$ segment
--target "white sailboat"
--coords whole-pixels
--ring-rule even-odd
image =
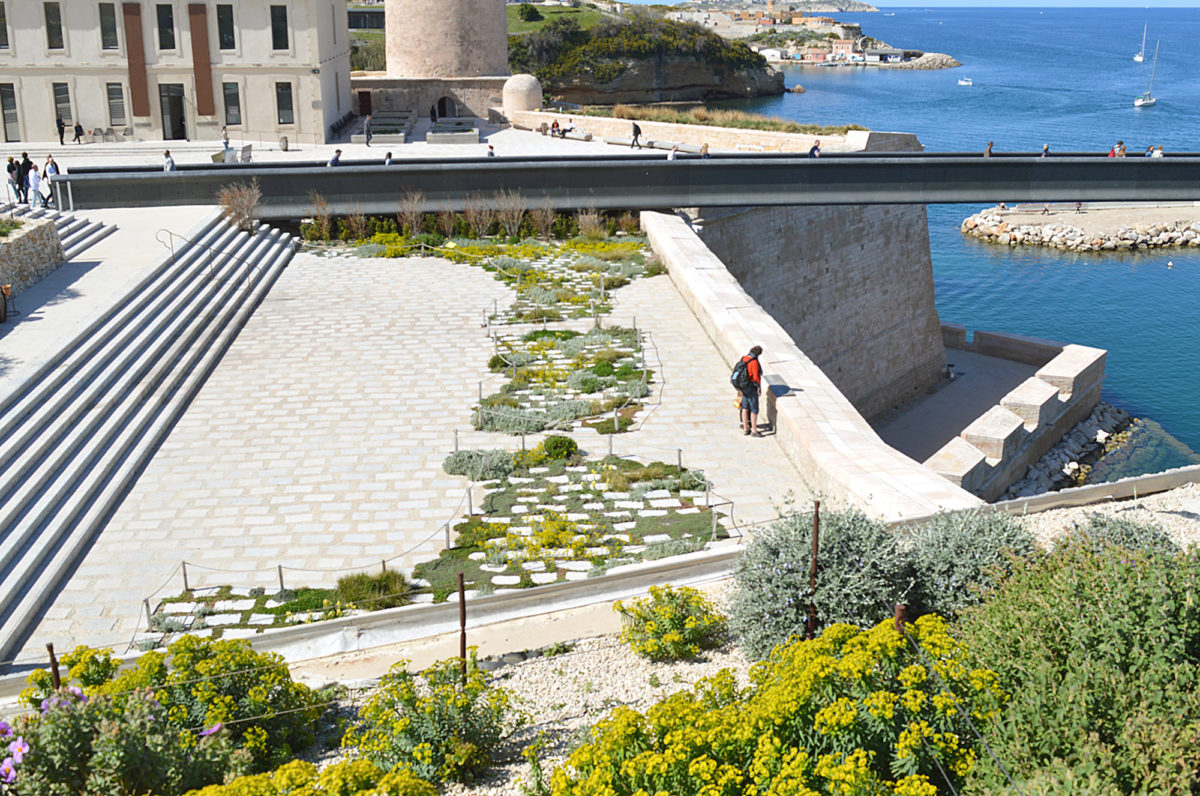
[[[1157,100],[1153,97],[1152,92],[1153,85],[1157,64],[1159,46],[1159,42],[1156,40],[1156,47],[1149,86],[1146,92],[1134,100],[1134,106],[1139,108],[1143,107],[1147,107],[1155,105]]]
[[[1148,26],[1148,22],[1144,24],[1143,39],[1141,50],[1133,56],[1133,60],[1138,63],[1142,63],[1144,59],[1146,37]]]

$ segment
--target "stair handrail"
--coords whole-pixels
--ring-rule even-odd
[[[213,259],[213,254],[222,255],[256,269],[262,267],[258,264],[230,252],[218,250],[208,244],[200,243],[196,238],[191,238],[166,228],[160,228],[155,236],[157,241],[171,251],[171,260],[174,265],[176,257],[175,253],[174,240],[178,238],[187,243],[207,250],[209,276],[210,280],[214,278]],[[162,237],[165,232],[167,238],[165,242]],[[243,282],[247,276],[244,272],[243,277]],[[254,234],[257,235],[257,229]]]

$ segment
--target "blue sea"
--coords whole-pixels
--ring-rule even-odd
[[[857,123],[876,130],[914,132],[929,150],[980,151],[990,139],[998,150],[1104,150],[1123,139],[1131,156],[1159,144],[1168,152],[1200,152],[1200,65],[1195,58],[1195,42],[1200,40],[1200,9],[883,8],[884,13],[831,15],[862,23],[864,33],[896,47],[948,53],[964,64],[958,69],[913,72],[858,68],[786,67],[788,85],[802,84],[807,92],[733,103],[739,107],[819,125]],[[943,321],[1107,348],[1106,400],[1155,421],[1192,449],[1200,450],[1200,249],[1105,255],[1076,255],[1041,249],[998,249],[967,238],[957,231],[961,220],[981,206],[935,205],[928,210],[938,311]],[[1177,446],[1159,446],[1153,455],[1137,457],[1118,477],[1196,462],[1197,458]],[[1136,110],[1131,101],[1149,85],[1155,42],[1161,42],[1154,91],[1158,105]],[[1149,28],[1145,63],[1134,63],[1146,23]],[[971,77],[973,87],[957,86],[959,77]]]

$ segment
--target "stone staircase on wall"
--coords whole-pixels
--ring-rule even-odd
[[[215,215],[189,239],[176,240],[174,255],[166,255],[140,284],[8,396],[0,400],[0,660],[11,659],[153,455],[294,253],[295,243],[289,235],[263,225],[252,235],[235,229]]]
[[[75,215],[42,208],[35,210],[26,205],[10,205],[0,206],[0,215],[32,220],[49,219],[54,221],[65,253],[67,262],[81,254],[93,245],[117,230],[116,225],[106,225],[100,222],[93,222]]]

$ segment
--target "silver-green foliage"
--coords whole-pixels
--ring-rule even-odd
[[[986,592],[1011,570],[1014,557],[1027,557],[1034,553],[1033,537],[1020,521],[1005,512],[973,512],[940,513],[926,523],[912,529],[910,553],[918,586],[915,603],[923,610],[954,619],[962,609],[980,602]]]
[[[1085,541],[1098,551],[1108,545],[1114,545],[1135,552],[1159,553],[1169,555],[1179,552],[1179,548],[1165,529],[1155,523],[1142,523],[1131,519],[1096,513],[1089,513],[1084,520],[1078,520],[1056,546],[1061,546],[1068,539]]]
[[[551,423],[547,413],[539,410],[525,409],[503,406],[486,406],[481,409],[482,421],[476,425],[480,430],[493,431],[510,434],[533,433],[543,430]]]
[[[906,601],[914,583],[907,554],[894,533],[885,525],[856,510],[823,512],[821,518],[816,591],[809,597],[812,520],[812,512],[802,512],[782,518],[754,537],[735,568],[736,591],[732,601],[731,626],[750,658],[764,658],[773,647],[792,636],[803,633],[810,603],[815,603],[820,628],[841,621],[865,627],[891,616],[895,602]]]
[[[505,450],[460,450],[448,456],[443,463],[443,468],[447,473],[455,475],[464,475],[474,481],[495,480],[509,475],[515,468],[513,455]]]

